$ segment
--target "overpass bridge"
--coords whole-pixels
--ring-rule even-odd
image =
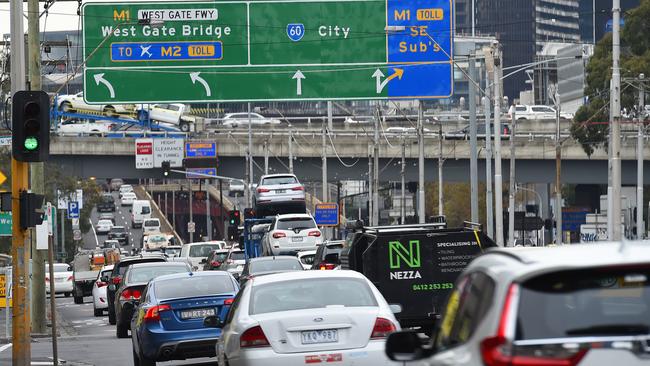
[[[84,177],[163,178],[161,169],[135,170],[135,138],[128,137],[112,138],[101,136],[53,136],[50,145],[51,161],[60,165],[69,174]],[[253,131],[253,153],[255,164],[255,176],[263,175],[264,159],[268,154],[269,172],[288,172],[289,138],[293,138],[294,171],[302,181],[319,181],[321,176],[322,136],[320,130],[309,130],[265,129]],[[331,181],[344,180],[366,180],[368,172],[368,155],[372,148],[373,134],[371,129],[353,131],[347,130],[333,130],[326,139],[328,162],[328,175]],[[553,134],[545,133],[524,132],[515,137],[516,176],[519,183],[553,183],[555,178],[555,138]],[[580,145],[566,135],[562,135],[562,182],[574,184],[606,184],[608,156],[604,148],[597,149],[591,157],[587,156]],[[380,176],[383,181],[400,180],[401,144],[405,143],[407,180],[417,180],[417,140],[414,133],[399,133],[385,132],[380,134]],[[248,136],[245,130],[218,130],[213,132],[187,135],[187,139],[215,141],[218,147],[220,175],[243,178],[245,170],[245,158]],[[469,142],[463,139],[455,140],[443,138],[442,144],[445,181],[469,181]],[[636,137],[631,133],[622,138],[622,184],[636,184]],[[425,180],[436,181],[439,138],[437,133],[426,132],[424,137],[425,149]],[[509,140],[502,140],[503,174],[508,177]],[[479,178],[484,179],[485,140],[479,140]],[[645,183],[650,185],[650,166],[645,166]],[[650,156],[650,144],[646,135],[644,156]]]

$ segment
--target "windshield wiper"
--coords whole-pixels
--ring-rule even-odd
[[[566,335],[627,335],[650,334],[650,326],[643,324],[607,324],[603,325],[597,325],[589,327],[571,329],[566,331]]]

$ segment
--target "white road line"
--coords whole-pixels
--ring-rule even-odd
[[[5,344],[7,345],[0,346],[0,353],[11,347],[12,347],[12,343],[8,343],[10,344]]]

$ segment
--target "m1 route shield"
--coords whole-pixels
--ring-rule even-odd
[[[88,103],[130,103],[301,100],[402,99],[446,98],[453,94],[453,0],[331,0],[309,1],[280,0],[276,1],[259,1],[108,3],[87,3],[83,5],[84,97]]]

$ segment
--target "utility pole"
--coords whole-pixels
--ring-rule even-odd
[[[443,141],[442,126],[442,122],[437,123],[439,127],[438,140],[438,215],[443,217],[444,213],[444,206],[443,183]]]
[[[379,127],[381,117],[380,113],[379,104],[376,105],[375,120],[374,142],[373,147],[373,191],[372,199],[373,203],[373,225],[379,225],[379,157]]]
[[[194,223],[193,216],[193,184],[191,179],[187,179],[189,184],[189,221],[190,223]],[[194,231],[189,231],[188,229],[190,238],[190,242],[194,242]]]
[[[172,226],[174,231],[176,231],[177,230],[176,225],[176,212],[175,208],[176,194],[175,195],[176,182],[174,182],[174,184],[172,186]]]
[[[645,103],[644,84],[645,75],[640,73],[639,78],[638,124],[637,127],[637,194],[636,231],[637,235],[636,236],[637,240],[643,240],[645,227],[643,219],[643,207],[644,209],[643,201],[644,189],[643,170],[644,159],[643,155],[644,145],[644,140],[643,116]]]
[[[476,223],[479,222],[478,193],[478,156],[477,141],[476,98],[476,87],[473,80],[477,80],[476,74],[475,55],[472,53],[469,57],[469,74],[472,80],[469,83],[469,95],[470,139],[470,191],[471,221]]]
[[[268,144],[268,140],[267,138],[264,142],[264,174],[269,174],[269,157]]]
[[[620,143],[620,113],[621,109],[620,102],[621,86],[619,60],[620,62],[620,0],[613,0],[613,8],[612,57],[613,64],[612,69],[612,84],[610,102],[610,107],[613,118],[611,123],[610,142],[612,149],[611,163],[612,167],[612,212],[607,213],[612,216],[612,237],[608,239],[619,242],[622,238],[621,227],[621,176]]]
[[[490,108],[490,101],[488,97],[484,97],[483,99],[485,119],[485,129],[486,137],[485,141],[486,151],[485,155],[486,163],[486,211],[487,235],[493,239],[494,229],[493,190],[492,189],[492,142],[491,131]],[[489,77],[485,79],[489,82]]]
[[[31,323],[32,331],[37,334],[43,334],[47,332],[46,315],[45,264],[45,259],[47,255],[47,250],[37,250],[36,239],[36,228],[30,230],[32,239],[32,282],[31,291],[32,319]],[[28,66],[30,86],[30,90],[37,91],[42,89],[41,76],[41,60],[40,43],[39,20],[39,0],[28,0]],[[44,185],[44,162],[31,163],[30,172],[31,188],[32,192],[39,194],[45,194]],[[22,35],[20,39],[22,42]]]
[[[28,178],[29,164],[12,159],[11,164],[12,210],[14,219],[12,223],[12,295],[13,302],[12,315],[12,362],[14,366],[31,366],[31,335],[30,308],[27,299],[27,291],[30,285],[30,279],[28,271],[29,255],[29,248],[26,241],[26,231],[20,227],[20,206],[19,202],[20,190],[28,190]],[[17,92],[25,89],[25,69],[24,54],[25,56],[23,17],[23,0],[10,0],[10,24],[11,42],[10,46],[11,56],[11,96]]]
[[[328,182],[327,161],[327,142],[326,144],[328,130],[327,126],[331,124],[332,116],[332,105],[331,101],[328,101],[327,104],[328,125],[325,124],[325,120],[323,118],[322,125],[321,141],[322,143],[322,202],[329,202]],[[329,239],[329,229],[323,229],[324,239]]]
[[[504,245],[503,218],[502,185],[502,172],[501,149],[501,135],[502,129],[500,117],[501,99],[500,79],[501,75],[501,51],[498,45],[493,53],[494,57],[494,104],[495,136],[494,140],[495,146],[495,174],[494,178],[495,190],[494,188],[495,196],[496,240],[496,245],[503,247]]]
[[[206,179],[205,187],[206,201],[206,233],[209,241],[213,240],[212,239],[212,227],[211,206],[209,189],[210,179]]]
[[[514,238],[515,200],[516,189],[515,174],[515,146],[514,141],[516,134],[516,112],[515,103],[513,103],[511,109],[511,124],[510,147],[510,168],[509,191],[509,220],[508,241],[510,246],[514,246],[515,241]]]
[[[289,157],[289,171],[292,175],[293,173],[293,152],[292,145],[293,141],[292,130],[291,126],[289,126],[289,139],[288,143]]]
[[[425,166],[424,155],[424,130],[423,105],[422,100],[418,100],[418,120],[417,124],[418,146],[418,195],[418,223],[422,224],[425,223],[425,187],[424,170]]]
[[[405,223],[406,212],[405,207],[405,168],[406,160],[405,162],[406,142],[406,138],[404,137],[402,138],[401,155],[401,185],[400,208],[400,214],[401,220],[400,222],[403,226]]]
[[[560,110],[561,106],[560,99],[560,95],[556,89],[555,96],[556,118],[556,134],[555,138],[556,154],[556,171],[555,194],[555,213],[554,213],[556,220],[556,245],[561,245],[563,241],[562,234],[562,206],[561,179],[561,152],[560,129]]]
[[[247,159],[247,164],[245,177],[245,181],[246,185],[245,192],[246,197],[245,198],[246,204],[248,207],[252,207],[252,198],[253,192],[251,191],[253,176],[253,171],[252,148],[252,125],[251,106],[251,102],[247,103],[248,119],[248,136]]]
[[[372,147],[369,143],[368,150],[368,216],[369,226],[373,226],[372,220],[374,215],[373,214],[373,174]]]

